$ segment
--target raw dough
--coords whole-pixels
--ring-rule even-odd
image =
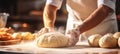
[[[20,35],[22,35],[22,39],[25,40],[33,40],[34,39],[34,35],[33,37],[32,33],[28,32],[24,32]]]
[[[99,34],[93,34],[95,35],[90,35],[92,36],[88,37],[88,42],[90,46],[93,46],[98,47],[99,46],[99,42],[98,44],[100,38],[103,36]]]
[[[59,47],[63,47],[67,46],[68,42],[68,38],[61,33],[57,32],[49,32],[51,33],[46,33],[38,37],[36,41],[37,46],[40,47],[51,48],[56,47],[54,48]]]
[[[120,32],[117,32],[113,34],[113,37],[117,39],[120,37]]]
[[[107,34],[106,34],[102,37],[100,38],[99,42],[99,46],[103,48],[110,48],[117,47],[117,39],[113,37],[113,34],[109,33]]]
[[[118,38],[118,45],[120,48],[120,38]]]
[[[13,38],[18,39],[22,39],[22,36],[20,32],[15,32],[17,33],[13,33],[12,36]]]

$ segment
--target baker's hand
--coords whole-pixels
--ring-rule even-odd
[[[66,36],[68,36],[69,40],[68,46],[74,46],[79,40],[80,31],[77,29],[73,29],[71,30],[70,30],[66,32]]]
[[[43,28],[39,31],[37,32],[37,36],[39,36],[45,33],[54,32],[55,31],[54,28],[44,28],[46,27]]]

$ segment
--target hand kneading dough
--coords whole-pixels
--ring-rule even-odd
[[[120,37],[120,32],[117,32],[113,34],[113,37],[117,39]]]
[[[117,47],[117,39],[112,36],[114,35],[110,33],[108,34],[107,34],[100,38],[99,43],[100,47],[105,48],[110,48]]]
[[[47,33],[42,35],[38,37],[36,41],[38,43],[36,43],[38,47],[52,48],[55,47],[55,48],[58,47],[63,47],[67,46],[68,42],[68,38],[61,33],[57,32],[50,32],[52,33]]]
[[[92,36],[88,37],[88,42],[90,46],[98,47],[99,46],[99,42],[98,44],[100,38],[103,37],[99,34],[93,34],[95,35],[90,35]]]

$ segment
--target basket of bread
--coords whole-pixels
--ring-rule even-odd
[[[14,32],[12,28],[0,28],[0,45],[8,45],[17,44],[21,41],[18,39],[16,39],[12,37],[12,33]]]
[[[35,35],[30,32],[13,32],[15,31],[11,28],[0,28],[0,45],[9,45],[18,44],[22,42],[31,41],[33,41],[35,36]]]

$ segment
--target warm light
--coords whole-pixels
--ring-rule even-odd
[[[23,27],[28,27],[28,24],[27,23],[23,23],[22,26]]]

